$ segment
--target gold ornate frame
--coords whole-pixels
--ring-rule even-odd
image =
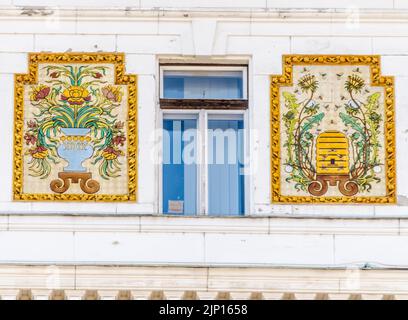
[[[13,199],[19,201],[104,201],[108,202],[121,201],[136,201],[137,197],[137,154],[138,150],[137,121],[137,76],[125,74],[125,58],[124,53],[30,53],[28,58],[29,66],[29,70],[28,74],[15,74],[14,81],[15,90],[14,97],[15,104],[14,117],[14,158],[13,181]],[[90,194],[27,194],[23,193],[23,139],[24,114],[24,85],[31,84],[36,84],[38,80],[38,63],[90,63],[94,64],[103,63],[112,63],[115,67],[115,84],[127,85],[128,91],[128,123],[127,134],[128,148],[127,152],[128,162],[128,194],[124,195]]]
[[[270,111],[271,123],[271,202],[280,203],[292,203],[296,204],[305,203],[346,203],[389,204],[396,203],[396,172],[395,149],[395,115],[394,108],[395,104],[394,85],[394,77],[390,76],[381,76],[380,61],[380,56],[354,55],[283,55],[283,75],[271,75],[271,86],[270,91],[271,107]],[[357,197],[323,197],[301,196],[287,196],[281,195],[280,184],[280,87],[293,85],[293,65],[367,65],[370,67],[371,79],[371,86],[384,87],[385,107],[384,105],[385,113],[384,123],[386,146],[385,145],[386,188],[386,196]]]

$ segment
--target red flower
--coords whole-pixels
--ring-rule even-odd
[[[125,154],[120,150],[113,147],[108,147],[103,150],[102,155],[106,160],[114,160],[121,156]]]
[[[112,141],[113,144],[118,146],[119,145],[124,146],[124,141],[125,143],[126,139],[124,136],[117,136],[113,138]]]
[[[55,78],[54,79],[59,77],[60,76],[60,72],[57,72],[55,71],[51,73],[50,76],[51,78]]]
[[[28,151],[31,155],[33,158],[40,159],[44,159],[48,154],[48,149],[43,146],[38,146],[38,147],[31,149]]]
[[[50,92],[51,88],[43,85],[41,85],[36,88],[33,89],[30,96],[31,101],[38,101],[47,97]]]
[[[37,124],[36,121],[32,120],[28,121],[27,124],[28,128],[33,129],[37,128]]]
[[[28,151],[32,154],[34,154],[46,151],[47,149],[43,146],[39,146],[33,149],[31,149]]]
[[[35,145],[37,141],[37,139],[34,135],[27,133],[26,133],[24,137],[25,141],[26,139],[26,144],[28,145],[33,144],[31,145]]]
[[[114,128],[117,129],[123,129],[124,127],[124,122],[120,121],[119,121],[115,123]]]
[[[96,73],[93,73],[93,77],[97,79],[100,79],[102,76],[102,74],[98,72],[94,72]]]

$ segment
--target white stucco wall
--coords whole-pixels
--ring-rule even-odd
[[[404,155],[408,149],[406,119],[408,114],[405,110],[407,93],[404,88],[408,83],[407,55],[408,51],[408,23],[402,1],[348,1],[356,7],[320,10],[310,9],[293,9],[302,5],[293,1],[250,1],[251,7],[240,9],[248,6],[249,1],[241,1],[233,6],[231,1],[212,2],[208,1],[178,2],[167,10],[155,8],[171,6],[167,1],[142,2],[128,1],[109,2],[110,6],[133,6],[127,9],[101,10],[105,2],[31,1],[16,1],[12,3],[18,7],[3,6],[0,12],[0,62],[1,100],[4,112],[0,120],[1,139],[0,144],[3,155],[0,159],[1,180],[0,212],[5,213],[143,213],[147,214],[158,213],[158,168],[151,159],[154,131],[158,126],[158,62],[164,58],[246,60],[249,64],[249,127],[253,129],[250,148],[252,171],[247,191],[250,196],[250,207],[248,213],[255,215],[273,214],[283,215],[408,216],[405,206],[408,202],[408,172],[404,164]],[[298,206],[270,204],[269,95],[269,75],[281,73],[281,55],[296,53],[359,54],[382,54],[383,75],[396,75],[397,163],[399,206]],[[139,179],[138,204],[112,204],[66,203],[57,206],[53,203],[16,203],[11,201],[12,160],[13,74],[27,72],[27,52],[55,52],[76,51],[117,51],[126,53],[127,72],[139,74]],[[322,6],[329,8],[337,7],[336,1],[307,1],[311,8]],[[27,5],[38,5],[50,6],[42,9],[29,9]],[[64,7],[78,5],[77,9],[63,9],[55,7],[56,3]],[[179,6],[183,8],[183,12],[175,11]],[[290,5],[292,9],[278,9]],[[86,4],[94,7],[81,8]]]
[[[380,0],[342,1],[339,9],[339,1],[308,0],[306,9],[303,1],[263,0],[150,1],[140,0],[100,1],[0,0],[0,170],[0,262],[17,263],[103,263],[191,264],[324,265],[332,266],[369,261],[387,265],[406,265],[407,238],[404,229],[405,219],[370,220],[377,217],[390,218],[408,217],[408,169],[405,164],[408,149],[408,2],[403,0]],[[398,206],[337,205],[271,205],[270,200],[270,178],[269,75],[281,73],[282,54],[380,54],[382,58],[382,74],[396,76],[397,191]],[[12,202],[13,97],[13,73],[27,73],[27,52],[55,52],[76,51],[80,52],[115,51],[126,53],[127,73],[138,73],[139,93],[139,186],[137,203],[66,203]],[[246,60],[249,64],[249,127],[258,131],[251,141],[252,169],[248,191],[250,195],[250,214],[260,218],[223,219],[213,218],[189,218],[184,222],[179,218],[153,218],[157,229],[149,227],[148,217],[112,218],[116,215],[158,214],[158,168],[149,157],[154,144],[150,136],[158,124],[158,60],[170,58],[213,60]],[[266,215],[293,217],[358,217],[366,219],[357,220],[327,219],[323,220],[261,218]],[[230,226],[240,223],[239,231],[231,232]],[[169,224],[184,225],[168,231]],[[308,231],[309,226],[318,224],[323,226]],[[282,223],[286,226],[280,228],[272,228]]]

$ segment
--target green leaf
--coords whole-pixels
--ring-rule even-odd
[[[283,92],[283,96],[285,101],[288,106],[288,107],[292,112],[296,112],[299,107],[299,104],[297,103],[297,99],[295,95],[291,93],[287,92]]]
[[[357,132],[355,132],[351,135],[351,139],[354,140],[358,140],[360,136],[361,135]]]
[[[350,126],[355,130],[365,137],[365,135],[364,128],[358,123],[356,119],[349,115],[340,112],[339,115],[343,122],[346,126]]]
[[[302,125],[301,132],[302,133],[306,131],[308,131],[316,124],[320,123],[324,117],[325,116],[323,112],[322,112],[310,118],[308,118],[306,122]]]
[[[289,120],[289,121],[294,119],[294,115],[295,116],[293,111],[288,111],[287,113],[282,116],[287,120]]]
[[[371,104],[375,104],[378,100],[380,97],[380,93],[378,92],[375,93],[367,97],[367,102]]]
[[[311,133],[307,132],[305,134],[305,138],[308,140],[312,140],[313,139],[313,135]]]

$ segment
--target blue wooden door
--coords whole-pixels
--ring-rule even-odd
[[[243,120],[208,120],[208,215],[243,215],[245,208],[244,192],[243,157]]]

